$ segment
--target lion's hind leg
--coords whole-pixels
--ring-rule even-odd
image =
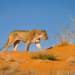
[[[6,44],[5,49],[3,52],[3,53],[7,51],[8,45],[7,46]]]
[[[18,46],[20,41],[19,40],[15,41],[14,46],[13,52],[14,50],[15,52]]]
[[[5,47],[5,51],[4,49],[3,53],[7,51],[7,48],[13,45],[15,41],[15,39],[13,40],[10,41],[10,39],[8,43]]]

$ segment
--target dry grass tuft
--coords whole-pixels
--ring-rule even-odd
[[[27,74],[28,75],[38,75],[38,73],[32,70],[29,70]]]
[[[67,60],[68,61],[70,66],[75,66],[75,59],[72,57]]]
[[[2,57],[4,58],[6,62],[15,62],[16,61],[15,58],[14,58],[10,55],[5,56],[7,57]]]
[[[59,34],[55,34],[54,39],[52,40],[54,40],[58,43],[60,44],[58,45],[64,46],[70,44],[75,44],[75,19],[74,19],[71,17],[70,17],[72,21],[73,25],[71,25],[68,29],[68,26],[62,26],[62,25],[58,23],[58,24],[55,22],[54,22],[57,27],[59,31]]]
[[[75,71],[71,71],[67,70],[68,71],[63,70],[61,71],[59,71],[55,74],[54,72],[50,72],[49,75],[75,75]]]
[[[11,68],[12,67],[5,65],[3,65],[0,67],[0,71],[10,70]]]
[[[62,71],[56,74],[57,75],[75,75],[75,71]]]
[[[12,75],[18,72],[19,72],[17,63],[16,65],[12,65],[10,71],[6,74],[8,75]]]
[[[70,33],[69,35],[70,30],[69,29],[65,27],[64,28],[60,27],[59,29],[59,27],[56,23],[57,28],[58,26],[59,34],[55,34],[54,39],[52,40],[54,40],[62,46],[68,45],[70,41]]]
[[[60,44],[62,46],[68,45],[68,38],[64,40],[62,38]]]
[[[67,60],[68,61],[71,63],[75,63],[75,59],[72,57]]]
[[[1,69],[0,67],[0,73],[1,71],[2,75],[13,75],[18,72],[19,72],[18,69],[18,65],[12,65],[10,66],[6,65],[2,65]]]
[[[50,60],[56,60],[56,56],[55,56],[52,54],[39,54],[37,55],[31,56],[31,59],[37,59]]]

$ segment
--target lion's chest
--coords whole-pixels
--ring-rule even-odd
[[[40,39],[34,39],[30,42],[32,43],[36,42],[40,42]]]

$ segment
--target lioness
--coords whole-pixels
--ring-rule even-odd
[[[26,46],[26,52],[28,52],[29,48],[29,46],[30,44],[35,42],[36,46],[38,47],[40,51],[43,51],[40,44],[40,38],[47,40],[48,38],[46,31],[47,30],[41,31],[43,30],[36,30],[24,31],[16,30],[18,31],[14,31],[10,33],[8,38],[7,43],[5,46],[0,49],[0,50],[4,48],[6,49],[2,52],[6,52],[8,47],[9,47],[14,44],[13,52],[14,50],[15,52],[18,46],[20,41],[27,43]]]

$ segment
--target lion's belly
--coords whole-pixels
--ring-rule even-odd
[[[16,39],[26,43],[27,42],[26,39],[20,38],[18,38]]]

